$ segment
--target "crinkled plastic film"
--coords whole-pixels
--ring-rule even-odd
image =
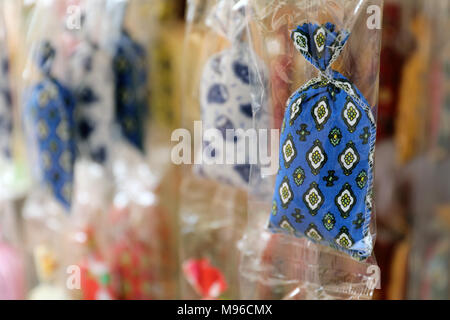
[[[18,226],[18,216],[12,201],[4,199],[0,199],[0,283],[0,298],[6,300],[23,299],[25,295],[25,277],[23,255],[19,242],[20,234]]]
[[[269,68],[269,83],[267,87],[261,79],[265,78],[261,71],[252,77],[252,88],[253,104],[261,109],[266,104],[272,120],[269,128],[258,122],[255,127],[281,130],[288,98],[308,81],[317,77],[319,73],[296,49],[291,38],[291,32],[306,23],[322,25],[328,22],[334,24],[336,30],[345,30],[351,33],[341,53],[331,67],[346,77],[364,96],[375,117],[378,96],[379,58],[381,36],[382,0],[354,0],[350,1],[332,0],[318,0],[254,1],[250,0],[248,12],[248,33],[255,55],[251,61],[262,59]],[[251,299],[370,299],[379,282],[379,271],[373,254],[366,259],[359,261],[330,247],[312,242],[306,237],[272,233],[266,228],[273,208],[272,195],[266,196],[253,197],[249,198],[248,226],[241,245],[241,297]],[[251,182],[253,194],[260,194],[260,188],[274,190],[275,175],[265,175],[261,183]],[[375,226],[375,211],[371,210],[368,238],[371,242],[369,248],[373,247],[376,235]],[[277,145],[267,148],[278,156],[278,142],[271,138],[270,143]],[[317,216],[321,217],[326,213],[319,210]],[[379,25],[374,25],[374,18],[378,19]],[[336,161],[336,173],[340,168]],[[321,173],[320,179],[327,174]],[[310,215],[307,211],[302,215]],[[330,31],[326,30],[328,36]]]
[[[237,243],[242,236],[243,227],[245,226],[246,196],[248,185],[236,172],[232,172],[234,179],[222,179],[224,170],[233,171],[233,165],[221,164],[206,165],[202,163],[185,166],[181,187],[180,220],[180,244],[181,298],[238,298],[238,264],[239,254]],[[230,66],[234,59],[249,59],[240,49],[245,47],[245,15],[232,9],[233,5],[236,1],[189,1],[187,11],[187,25],[183,65],[183,127],[189,128],[192,139],[192,160],[202,144],[202,131],[195,130],[194,123],[202,123],[204,128],[220,129],[215,124],[210,122],[212,115],[204,115],[208,110],[204,97],[206,89],[215,84],[218,75],[214,71],[214,59],[219,57],[219,68],[223,68],[222,79],[227,85],[232,78],[236,86],[229,90],[240,90],[248,84],[235,78]],[[239,111],[239,104],[229,104],[230,110]],[[216,102],[222,98],[219,91],[212,100]],[[201,283],[206,276],[212,279],[211,283]]]
[[[24,209],[25,225],[29,231],[28,248],[35,261],[40,284],[31,292],[31,298],[42,299],[166,299],[175,295],[174,263],[172,257],[174,253],[171,217],[160,202],[158,193],[162,177],[154,174],[148,162],[146,151],[147,118],[149,106],[147,95],[149,84],[146,73],[151,48],[150,33],[154,31],[151,19],[147,20],[150,2],[138,0],[105,0],[72,2],[40,1],[36,3],[28,29],[27,44],[30,48],[23,81],[24,92],[22,113],[26,127],[30,157],[34,163],[36,187],[27,199]],[[73,176],[68,182],[72,190],[70,202],[61,201],[61,194],[42,183],[42,174],[47,150],[40,139],[48,134],[48,127],[55,131],[55,139],[70,141],[77,146],[71,166],[67,168],[66,158],[58,163]],[[36,91],[52,80],[58,82],[60,91],[68,92],[76,97],[74,104],[76,125],[66,126],[59,124],[56,130],[51,125],[54,114],[42,114],[40,119],[33,118],[37,110],[54,108],[46,90]],[[67,25],[67,7],[70,3],[80,5],[84,18],[79,28],[70,29]],[[66,269],[77,265],[81,271],[81,289],[66,290]],[[135,105],[139,105],[140,119],[138,137],[125,131],[128,127],[122,120],[135,114]],[[64,115],[67,99],[59,99],[58,112]],[[89,140],[94,130],[96,134],[92,144]],[[120,111],[119,103],[125,104],[132,101]],[[48,61],[53,62],[49,73],[47,69]]]

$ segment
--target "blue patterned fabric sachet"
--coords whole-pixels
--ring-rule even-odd
[[[122,30],[116,49],[113,61],[113,66],[115,77],[116,117],[122,131],[123,136],[134,146],[142,151],[144,150],[145,138],[145,125],[148,107],[148,101],[147,82],[148,78],[146,60],[146,50],[134,40],[133,40],[126,30]]]
[[[322,25],[307,23],[293,31],[292,38],[295,46],[309,62],[313,64],[320,72],[320,77],[311,80],[293,94],[288,101],[281,134],[280,147],[280,167],[276,181],[269,227],[274,232],[283,232],[299,237],[306,237],[314,241],[344,252],[359,260],[365,259],[371,255],[373,247],[372,238],[369,229],[372,207],[373,162],[376,134],[376,123],[369,104],[359,90],[341,74],[331,69],[331,65],[338,57],[350,34],[345,31],[338,32],[333,24],[329,23]]]
[[[56,52],[49,42],[44,42],[38,53],[38,65],[43,74],[43,79],[31,89],[25,107],[26,116],[31,120],[33,139],[36,139],[36,145],[40,174],[41,178],[57,201],[66,209],[70,209],[72,194],[73,172],[76,150],[75,137],[74,139],[75,123],[74,117],[75,101],[71,92],[52,76],[50,70]]]

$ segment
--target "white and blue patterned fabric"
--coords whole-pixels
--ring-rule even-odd
[[[330,23],[319,25],[307,23],[293,31],[292,36],[295,46],[320,72],[320,76],[310,81],[292,95],[288,101],[280,141],[280,169],[277,176],[270,222],[270,229],[276,232],[284,232],[300,237],[307,237],[312,240],[344,252],[358,259],[364,259],[371,255],[373,243],[369,228],[372,210],[373,161],[376,135],[376,125],[372,110],[365,98],[355,85],[338,72],[331,70],[331,65],[339,55],[350,34],[347,31],[339,31]]]
[[[113,78],[112,65],[112,57],[95,43],[85,40],[77,48],[71,59],[70,68],[70,86],[76,98],[77,145],[80,155],[101,164],[106,164],[112,152],[111,150],[112,138],[115,118],[114,109],[114,94],[115,90]]]
[[[227,130],[241,129],[246,130],[253,128],[253,114],[250,91],[250,77],[248,63],[249,48],[244,44],[240,43],[211,57],[204,67],[200,89],[201,112],[204,130],[217,129],[221,134],[221,141],[209,143],[205,141],[203,145],[204,150],[203,155],[211,159],[204,159],[204,162],[216,159],[226,159],[225,151],[236,147],[236,154],[245,155],[245,163],[237,164],[206,164],[196,167],[197,172],[205,177],[238,187],[246,188],[249,182],[250,166],[244,144],[238,143],[245,137],[241,134],[227,136]]]

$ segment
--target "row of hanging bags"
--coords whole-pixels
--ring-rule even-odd
[[[33,46],[32,55],[40,73],[39,77],[30,80],[24,110],[30,141],[30,148],[35,156],[38,188],[30,195],[25,210],[30,224],[40,207],[52,205],[58,220],[63,220],[61,227],[64,235],[59,234],[57,238],[66,255],[54,254],[59,265],[65,268],[75,266],[81,271],[81,287],[74,286],[69,292],[70,298],[95,299],[150,299],[167,297],[171,274],[164,273],[164,259],[174,249],[166,244],[170,239],[165,212],[160,209],[154,191],[157,186],[145,160],[148,103],[147,50],[145,46],[149,39],[145,33],[139,33],[145,20],[141,10],[145,2],[105,0],[94,2],[80,2],[82,18],[80,28],[71,29],[66,26],[68,3],[39,3],[36,10],[41,9],[53,24],[52,32],[40,32],[30,40]],[[43,216],[38,217],[42,224],[49,225],[48,210],[43,210]],[[126,22],[129,15],[140,18],[131,24]],[[41,17],[43,12],[35,11],[36,20]],[[35,248],[38,244],[32,240],[31,247]],[[51,243],[46,249],[53,251]]]

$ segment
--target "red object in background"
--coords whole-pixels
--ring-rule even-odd
[[[193,259],[186,261],[183,265],[183,271],[188,281],[194,288],[197,293],[204,299],[216,299],[227,290],[227,286],[225,278],[220,270],[211,265],[208,259]]]
[[[115,299],[112,282],[111,273],[107,264],[100,256],[92,254],[90,255],[80,264],[81,268],[81,282],[82,296],[83,300],[111,300]]]
[[[378,141],[391,137],[394,134],[395,122],[398,107],[399,91],[401,83],[403,66],[406,60],[406,53],[400,51],[401,47],[398,40],[402,37],[401,22],[402,7],[397,4],[391,3],[386,3],[384,7],[383,42],[380,59],[380,84],[379,95],[378,124],[377,137]]]
[[[88,251],[88,252],[79,265],[81,268],[81,284],[82,300],[112,300],[116,298],[113,288],[114,288],[111,272],[108,263],[99,252],[95,238],[95,232],[93,226],[87,226],[84,231],[85,237],[85,241],[84,245]]]
[[[154,299],[152,292],[152,283],[154,284],[154,279],[151,261],[152,253],[149,247],[144,243],[137,241],[132,241],[133,238],[130,234],[130,237],[124,240],[116,246],[113,265],[113,274],[117,276],[120,284],[119,293],[119,299],[132,300],[145,300]]]

